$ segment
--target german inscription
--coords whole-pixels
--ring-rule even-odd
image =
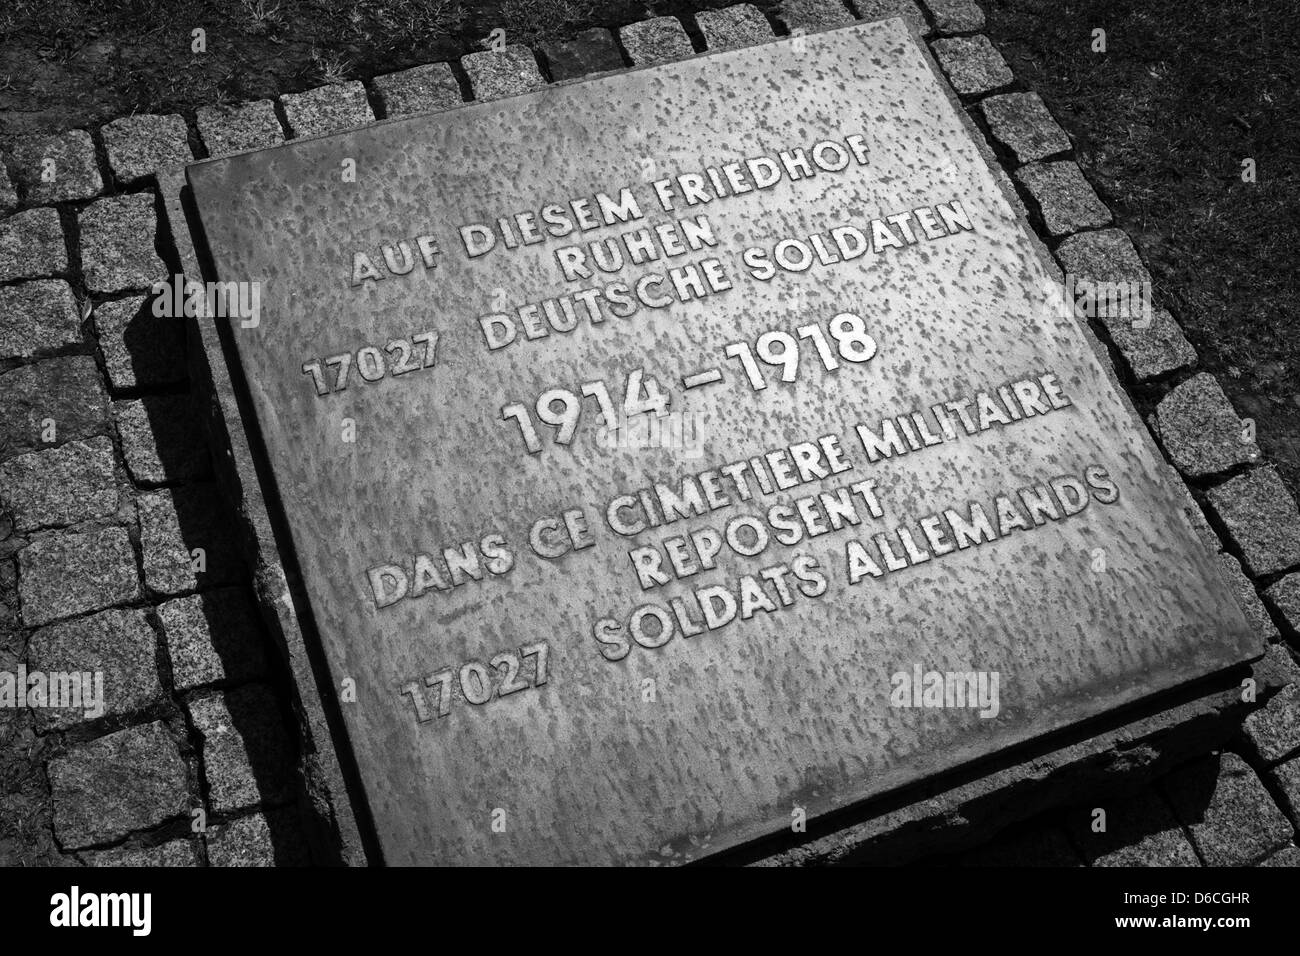
[[[336,690],[352,680],[356,698],[340,704],[388,863],[677,862],[713,853],[1088,718],[1252,656],[1250,633],[1212,559],[1195,541],[1165,469],[914,38],[895,19],[591,81],[193,166],[189,175],[218,278],[260,283],[261,322],[231,330]]]

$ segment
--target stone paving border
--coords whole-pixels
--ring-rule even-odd
[[[160,203],[170,224],[182,223],[180,162],[338,130],[383,117],[509,95],[597,72],[697,55],[693,35],[707,52],[899,14],[924,38],[966,111],[1009,173],[1034,229],[1085,296],[1101,283],[1152,281],[1139,255],[1074,162],[1072,142],[1035,93],[1023,90],[987,36],[979,4],[962,0],[787,0],[770,17],[748,3],[696,14],[690,30],[676,17],[658,17],[614,31],[593,29],[535,52],[518,46],[239,106],[200,109],[195,117],[127,117],[95,131],[73,130],[7,151],[0,178],[0,293],[0,353],[0,466],[6,476],[0,508],[0,661],[97,647],[122,674],[149,667],[129,642],[103,642],[95,628],[100,616],[134,610],[153,633],[159,691],[129,702],[129,712],[44,733],[31,719],[0,717],[0,741],[32,757],[0,760],[1,779],[25,817],[0,831],[0,860],[225,865],[364,860],[363,841],[347,799],[348,761],[327,740],[332,708],[318,696],[317,667],[286,594],[293,589],[275,551],[273,522],[257,488],[253,450],[247,445],[214,325],[189,322],[189,362],[164,345],[143,360],[128,344],[138,292],[179,264],[196,273],[186,230],[156,231]],[[1193,374],[1196,354],[1167,310],[1156,306],[1150,321],[1104,315],[1089,322],[1189,490],[1188,518],[1239,584],[1243,609],[1271,644],[1253,671],[1258,697],[1244,703],[1233,678],[1217,690],[1176,695],[1157,716],[1121,720],[1067,746],[983,775],[959,770],[942,790],[916,788],[817,823],[801,841],[779,837],[736,855],[760,863],[895,861],[988,838],[988,830],[1068,803],[1086,785],[1117,819],[1112,840],[1092,841],[1076,807],[957,859],[967,863],[1175,863],[1296,865],[1295,830],[1300,824],[1300,670],[1291,651],[1300,636],[1300,513],[1211,376]],[[193,513],[146,533],[147,506],[165,489],[178,516],[188,495],[211,498],[208,459],[237,500],[239,534],[253,570],[203,581],[166,562],[189,552],[175,534],[195,527]],[[272,668],[224,669],[223,649],[249,646],[248,621],[223,631],[201,605],[234,593],[232,608],[258,594]],[[197,415],[212,432],[211,448],[177,452],[184,395],[203,404]],[[295,746],[298,777],[292,786],[257,773],[269,746],[281,763]],[[233,739],[212,736],[212,720],[233,711],[256,713]],[[76,501],[51,500],[32,475],[63,473]],[[295,712],[297,737],[278,738],[269,700]],[[31,433],[38,410],[53,415],[63,431],[45,443]],[[145,785],[107,793],[120,767],[138,768]],[[196,837],[185,815],[197,808],[212,816],[212,829]],[[50,160],[67,174],[47,184],[36,173]],[[1181,762],[1177,775],[1148,783]]]

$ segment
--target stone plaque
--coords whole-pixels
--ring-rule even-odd
[[[1228,588],[1180,510],[1183,499],[1047,263],[919,44],[896,19],[615,75],[191,166],[189,176],[216,276],[249,287],[231,334],[386,861],[392,864],[681,862],[723,850],[1214,672],[1259,653]]]

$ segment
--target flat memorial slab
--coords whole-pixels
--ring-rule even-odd
[[[1059,303],[1059,285],[917,41],[892,19],[631,72],[195,165],[188,172],[218,279],[260,283],[260,322],[232,331],[335,688],[354,680],[357,701],[341,705],[387,863],[670,862],[697,858],[788,827],[800,807],[810,817],[920,779],[1259,655],[1226,583],[1180,512],[1181,497],[1091,339]],[[933,694],[931,673],[969,675],[972,700]]]

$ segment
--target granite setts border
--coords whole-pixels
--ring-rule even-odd
[[[536,51],[520,45],[233,107],[203,108],[194,116],[130,117],[23,145],[0,171],[0,261],[0,296],[51,335],[0,324],[0,411],[27,410],[41,375],[82,406],[66,410],[75,432],[55,447],[94,510],[66,515],[35,493],[19,507],[46,509],[17,528],[0,521],[0,624],[81,623],[115,608],[139,608],[169,651],[172,670],[184,659],[214,662],[181,605],[230,586],[222,580],[157,587],[178,573],[165,541],[146,554],[145,501],[177,480],[141,430],[128,427],[141,401],[186,379],[205,393],[200,416],[210,432],[216,478],[235,504],[241,548],[272,646],[291,683],[287,703],[297,718],[298,777],[291,788],[279,780],[269,798],[250,783],[249,756],[225,741],[206,759],[210,718],[254,700],[261,721],[267,706],[257,671],[198,690],[167,672],[161,693],[113,723],[51,733],[52,832],[57,850],[97,865],[136,860],[182,865],[305,861],[305,849],[277,846],[276,827],[302,826],[316,862],[365,863],[362,830],[352,816],[346,755],[336,755],[328,731],[337,707],[318,695],[324,673],[286,596],[295,590],[276,551],[276,525],[258,487],[256,453],[244,435],[237,385],[229,379],[216,327],[189,323],[189,364],[128,367],[119,339],[140,290],[178,264],[198,275],[182,209],[183,163],[398,116],[514,94],[594,73],[669,60],[852,23],[855,14],[839,0],[788,0],[770,17],[748,3],[696,14],[691,31],[676,17],[657,17],[613,31],[594,29]],[[1224,758],[1222,800],[1259,800],[1265,779],[1283,808],[1268,803],[1269,838],[1235,854],[1223,848],[1233,811],[1192,822],[1170,798],[1178,823],[1152,857],[1204,863],[1282,861],[1277,819],[1300,823],[1300,741],[1295,733],[1300,670],[1286,648],[1300,633],[1300,513],[1212,376],[1195,373],[1196,355],[1170,312],[1157,306],[1148,324],[1104,315],[1089,324],[1110,350],[1122,383],[1149,418],[1153,435],[1189,488],[1189,518],[1238,583],[1247,615],[1269,642],[1269,654],[1253,668],[1259,699],[1242,703],[1237,673],[1179,693],[1156,715],[1119,714],[1109,726],[1088,728],[1050,752],[1020,751],[994,769],[959,768],[939,787],[915,788],[814,823],[802,838],[778,837],[730,856],[753,863],[898,862],[985,839],[988,830],[1069,802],[1085,784],[1102,799],[1125,793],[1210,749],[1232,748]],[[902,15],[922,37],[1004,169],[1034,228],[1065,272],[1090,282],[1152,281],[1139,254],[1075,164],[1072,143],[1037,95],[1023,90],[986,35],[982,9],[969,0],[856,0],[861,20]],[[69,534],[122,537],[128,548],[99,548],[85,570],[89,607],[66,613],[16,568],[63,544]],[[147,770],[149,784],[97,830],[77,813],[95,794],[94,770],[124,759]],[[213,813],[214,826],[202,840],[187,836],[180,813],[196,803]],[[47,189],[31,172],[52,151],[75,175]],[[48,451],[15,434],[20,451],[0,447],[0,467]],[[99,315],[83,327],[68,313],[65,290]],[[53,367],[99,351],[106,371]],[[105,442],[113,447],[112,481],[105,477]],[[208,480],[200,467],[180,484]],[[122,505],[111,513],[108,484]],[[119,666],[140,667],[138,655]]]

